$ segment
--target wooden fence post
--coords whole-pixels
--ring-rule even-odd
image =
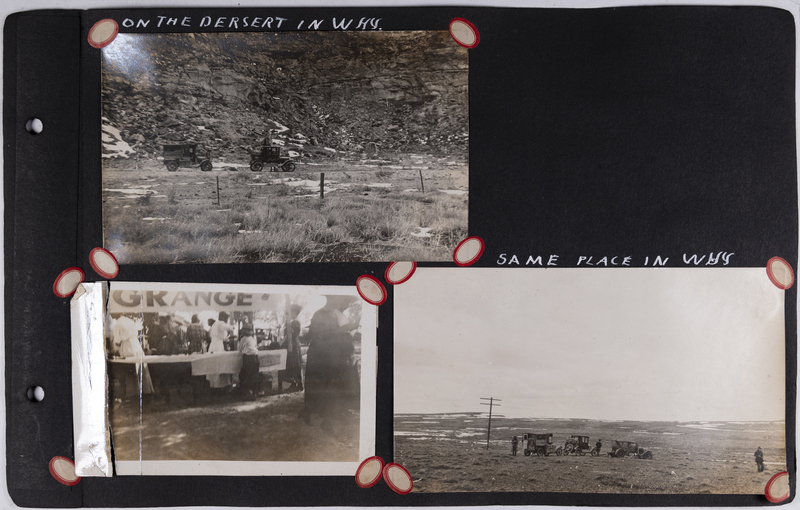
[[[324,199],[324,183],[325,175],[324,173],[320,173],[320,198],[323,199]]]
[[[219,206],[221,205],[220,198],[220,191],[219,180],[219,176],[217,176],[216,179],[217,200],[217,205]]]
[[[419,170],[419,174],[421,183],[422,194],[423,193],[425,192],[424,188],[424,184],[421,167]]]

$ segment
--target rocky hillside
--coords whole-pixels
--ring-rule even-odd
[[[306,158],[327,157],[339,152],[388,155],[421,152],[440,154],[467,154],[468,134],[468,51],[455,43],[446,31],[434,32],[320,32],[204,34],[121,34],[103,53],[103,122],[118,130],[121,140],[130,145],[139,157],[155,157],[161,154],[161,145],[185,140],[197,142],[212,151],[214,158],[247,160],[247,149],[256,147],[271,133],[272,139]],[[111,148],[106,147],[106,156],[112,156]]]

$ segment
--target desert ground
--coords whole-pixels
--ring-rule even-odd
[[[161,161],[108,158],[103,163],[103,218],[105,246],[123,263],[184,263],[390,261],[395,260],[448,261],[457,243],[467,236],[468,170],[466,159],[456,156],[409,155],[392,159],[334,159],[318,162],[297,162],[296,172],[251,172],[246,161],[214,161],[213,171],[203,172],[194,166],[168,172]],[[320,198],[320,174],[325,173],[324,198]],[[217,196],[217,177],[221,188]]]
[[[358,461],[359,443],[359,415],[357,411],[344,411],[334,426],[334,434],[323,433],[319,425],[320,420],[316,415],[309,425],[299,416],[303,406],[303,392],[263,395],[252,401],[234,393],[209,393],[194,402],[191,389],[184,386],[174,388],[170,395],[144,395],[140,427],[139,400],[115,398],[112,390],[112,403],[109,414],[115,458],[119,460],[139,460],[141,427],[141,460],[314,461]]]
[[[491,440],[487,451],[487,418],[477,413],[458,414],[413,414],[394,415],[395,460],[410,472],[414,484],[413,491],[421,493],[452,492],[563,492],[653,494],[763,494],[766,483],[773,475],[786,469],[784,422],[660,422],[492,418]],[[524,456],[521,446],[517,456],[511,456],[511,438],[526,433],[553,433],[553,445],[562,445],[570,435],[589,435],[591,445],[601,438],[603,445],[601,456]],[[613,439],[639,442],[640,447],[652,451],[653,459],[613,458],[607,455]],[[759,445],[763,449],[766,470],[758,474],[753,454]]]

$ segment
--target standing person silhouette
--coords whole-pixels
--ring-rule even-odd
[[[352,356],[354,352],[353,339],[349,333],[358,327],[357,323],[348,321],[343,313],[356,299],[350,296],[326,296],[326,304],[313,315],[309,328],[309,335],[311,339],[307,353],[307,360],[305,374],[305,406],[300,415],[307,424],[311,424],[312,415],[316,414],[322,418],[321,429],[328,434],[334,434],[333,424],[346,410],[352,389]]]
[[[194,314],[191,318],[191,323],[188,327],[185,335],[189,353],[203,353],[205,349],[204,343],[206,342],[207,333],[200,323],[198,315]]]
[[[259,362],[256,338],[253,327],[246,323],[241,329],[238,350],[243,354],[242,367],[239,376],[240,384],[245,396],[254,400],[258,397],[259,375]]]
[[[283,348],[287,350],[286,370],[279,372],[280,386],[282,392],[282,381],[289,381],[291,384],[288,391],[302,391],[303,387],[302,378],[302,356],[299,338],[301,331],[301,325],[297,318],[302,310],[301,306],[295,304],[290,306],[290,322],[285,327]]]
[[[764,470],[764,462],[763,453],[761,447],[759,446],[754,454],[756,465],[757,463],[757,471],[759,472],[763,472]]]

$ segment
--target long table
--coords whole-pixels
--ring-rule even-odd
[[[139,364],[147,366],[157,391],[161,381],[182,382],[191,382],[193,377],[199,377],[222,374],[240,374],[244,357],[240,352],[229,351],[216,353],[202,353],[170,355],[149,355],[141,357],[117,358],[109,359],[109,379],[118,380],[124,384],[124,396],[131,397],[138,393],[137,374]],[[286,369],[287,349],[258,350],[259,373],[275,373],[271,379],[273,390],[278,383],[277,371]],[[194,384],[198,384],[196,379]]]
[[[170,355],[148,355],[141,357],[117,358],[109,359],[111,363],[136,365],[142,363],[146,365],[167,363],[171,364],[184,363],[191,363],[191,376],[226,374],[238,374],[242,366],[243,355],[239,352],[202,353]],[[259,366],[259,372],[270,372],[286,369],[287,349],[258,350]]]

